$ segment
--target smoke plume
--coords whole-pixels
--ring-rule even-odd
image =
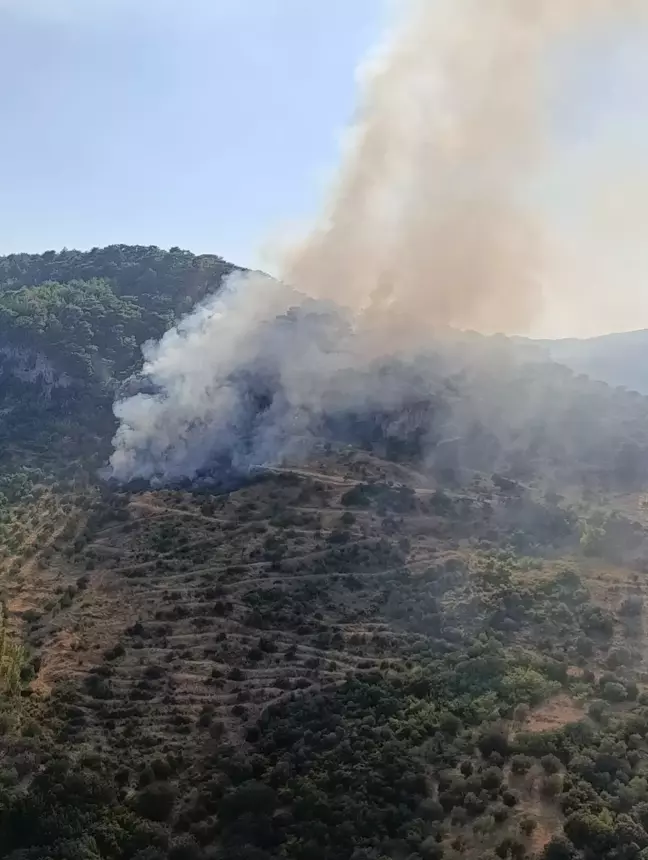
[[[551,101],[558,55],[616,19],[626,23],[646,9],[643,0],[422,0],[408,4],[408,16],[366,68],[357,116],[330,200],[319,223],[285,257],[279,282],[255,274],[237,277],[156,343],[144,346],[146,390],[117,402],[115,412],[120,421],[111,466],[117,479],[195,476],[208,461],[239,469],[305,451],[331,415],[361,408],[398,410],[433,393],[436,383],[414,371],[386,378],[379,357],[420,347],[446,327],[484,331],[526,331],[541,309],[546,240],[529,195],[530,181],[541,169],[551,150]]]

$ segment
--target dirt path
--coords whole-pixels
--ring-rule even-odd
[[[315,471],[308,470],[273,467],[266,467],[267,471],[279,474],[290,474],[319,481],[324,484],[351,488],[372,481],[368,478],[363,480],[361,479],[345,478]],[[438,491],[434,488],[426,487],[410,487],[417,496],[428,496],[433,495]],[[402,486],[409,486],[403,483]]]
[[[266,467],[266,471],[278,474],[290,474],[315,480],[325,484],[331,484],[343,487],[354,487],[364,482],[359,479],[343,478],[344,477],[309,470],[275,467]]]
[[[193,511],[187,511],[180,508],[153,504],[153,503],[140,500],[133,500],[130,504],[131,507],[138,508],[149,512],[158,515],[182,516],[220,524],[226,524],[231,522],[231,518],[223,518],[211,516],[207,516],[199,512]]]

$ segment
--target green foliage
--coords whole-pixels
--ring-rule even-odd
[[[155,328],[135,302],[116,296],[108,282],[96,280],[87,282],[73,281],[66,284],[46,283],[13,291],[5,290],[0,292],[0,334],[4,345],[18,350],[25,349],[45,355],[56,368],[59,376],[66,374],[74,380],[102,382],[112,376],[117,378],[132,370],[137,359],[138,345],[155,333]]]
[[[109,283],[117,297],[131,297],[150,313],[178,315],[189,311],[195,303],[219,287],[222,278],[233,271],[234,267],[215,255],[197,256],[176,247],[166,251],[154,246],[111,245],[104,248],[94,248],[87,252],[73,250],[49,251],[42,254],[14,254],[0,258],[0,283],[6,291],[16,291],[22,288],[31,288],[47,282],[68,283],[72,281],[103,281]]]
[[[600,527],[596,527],[587,523],[583,528],[580,540],[581,549],[586,556],[600,556],[604,550],[605,546],[605,531]]]
[[[107,457],[101,445],[108,445],[114,429],[111,408],[116,385],[133,374],[141,365],[141,345],[151,339],[159,339],[172,323],[208,295],[218,290],[222,278],[235,269],[220,258],[206,255],[198,257],[176,248],[167,252],[154,247],[116,245],[87,252],[69,251],[12,255],[0,258],[0,395],[4,405],[0,422],[0,445],[18,441],[29,446],[35,458],[44,461],[58,450],[57,467],[62,459],[73,460],[88,454],[100,459],[95,468]],[[0,472],[8,453],[5,449],[0,460]],[[69,449],[61,452],[64,438]]]
[[[537,704],[548,698],[560,689],[560,684],[549,680],[537,670],[531,667],[515,667],[502,679],[502,691],[508,700],[515,702],[526,702],[532,705]]]
[[[627,553],[637,549],[641,546],[644,539],[644,531],[640,524],[615,511],[608,512],[596,511],[582,526],[580,545],[585,555],[606,558],[615,561],[621,561]]]

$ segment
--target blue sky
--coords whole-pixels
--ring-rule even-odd
[[[196,251],[213,251],[240,263],[254,263],[256,247],[279,226],[310,214],[318,205],[325,179],[336,162],[339,136],[354,109],[354,66],[381,32],[384,0],[89,0],[0,0],[0,113],[3,119],[0,140],[0,253],[125,242],[187,247]]]

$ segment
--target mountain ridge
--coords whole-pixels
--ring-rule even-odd
[[[568,366],[577,373],[583,373],[614,386],[622,386],[648,395],[648,332],[648,328],[625,332],[614,332],[589,338],[536,339],[517,339],[527,345],[535,346],[544,351],[553,360]]]

